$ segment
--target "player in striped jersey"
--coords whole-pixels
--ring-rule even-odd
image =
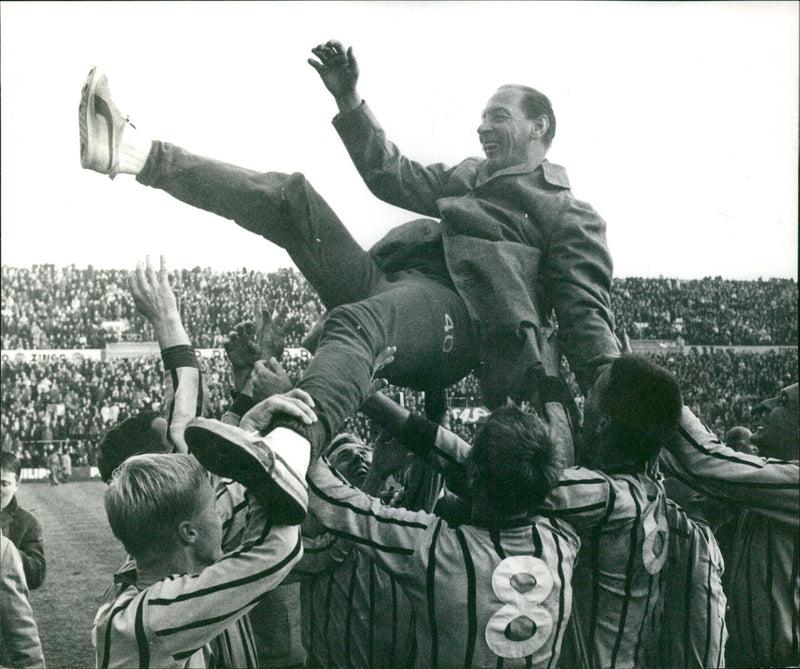
[[[126,419],[106,433],[99,447],[98,467],[104,482],[110,481],[113,470],[131,455],[146,452],[188,452],[183,433],[190,418],[204,414],[204,399],[207,395],[199,362],[180,317],[174,293],[169,284],[166,259],[162,256],[158,273],[152,267],[149,257],[129,276],[129,286],[137,309],[151,324],[160,347],[164,367],[165,417],[157,412],[144,412]],[[301,664],[306,660],[302,645],[299,615],[299,587],[292,584],[270,591],[251,613],[256,649],[261,667]],[[223,520],[222,549],[228,553],[240,545],[246,522],[247,507],[243,487],[235,481],[212,476],[216,497],[216,508]],[[235,398],[222,420],[235,425],[244,413],[253,406],[253,382],[249,373],[234,374]],[[122,588],[136,582],[136,562],[129,558],[114,576],[114,584],[105,595],[113,599]],[[225,631],[218,643],[222,649],[235,648],[245,642],[242,633],[250,628],[244,618],[238,625]],[[277,383],[279,364],[271,362],[260,369],[262,380],[277,393],[291,389]],[[249,345],[244,328],[237,328],[237,337],[231,337],[233,346],[225,348],[231,356],[230,348],[245,348]],[[256,343],[272,338],[258,320],[265,317],[260,307],[257,311]],[[255,366],[251,358],[247,373]]]
[[[586,450],[578,455],[588,466],[565,469],[558,484],[536,511],[571,523],[580,534],[583,547],[573,583],[575,595],[574,630],[579,646],[565,644],[563,666],[622,667],[640,666],[643,652],[654,644],[653,630],[659,628],[662,569],[667,557],[668,528],[665,495],[655,462],[667,437],[676,431],[681,407],[680,391],[674,379],[665,371],[640,357],[627,355],[619,358],[604,370],[586,400],[583,433]],[[471,446],[443,428],[395,406],[378,395],[363,407],[369,415],[399,434],[403,442],[417,452],[434,458],[442,465],[457,466],[467,461]],[[544,400],[558,401],[556,396]]]
[[[136,583],[123,589],[113,601],[102,604],[94,620],[93,635],[98,667],[257,667],[255,648],[245,615],[270,590],[279,584],[303,553],[298,527],[273,525],[257,493],[248,497],[250,512],[243,542],[237,550],[223,555],[221,548],[222,522],[215,508],[215,495],[204,469],[187,454],[146,454],[133,456],[116,469],[105,495],[107,515],[113,532],[137,563]],[[235,626],[243,643],[237,647],[222,647],[226,630]],[[297,399],[285,397],[278,400],[303,404]]]
[[[321,457],[309,471],[310,508],[331,533],[354,542],[400,582],[415,610],[418,667],[554,667],[571,610],[571,576],[579,541],[572,528],[559,520],[533,515],[530,510],[545,496],[557,479],[562,464],[540,419],[509,406],[495,411],[478,436],[467,463],[472,504],[470,522],[456,529],[432,514],[391,508],[352,486],[331,467],[327,459]]]
[[[737,529],[731,575],[728,658],[729,666],[755,667],[800,665],[800,584],[797,579],[800,562],[800,466],[798,459],[800,448],[798,385],[794,384],[761,405],[761,426],[751,439],[764,457],[747,455],[726,447],[688,408],[684,407],[681,422],[680,437],[671,442],[665,460],[674,475],[698,490],[743,507]]]
[[[659,604],[662,610],[653,620],[660,620],[660,625],[652,636],[653,648],[648,650],[641,665],[653,669],[697,669],[726,667],[725,646],[728,636],[725,618],[727,601],[722,586],[723,558],[711,529],[703,522],[696,522],[671,500],[667,500],[667,522],[669,529],[668,559],[664,567],[662,595]]]
[[[414,663],[414,616],[407,597],[397,581],[371,558],[359,550],[354,543],[326,532],[311,513],[303,526],[304,555],[291,574],[302,578],[304,640],[309,654],[309,669],[321,669],[329,667],[346,667],[386,669],[412,667]],[[403,463],[388,461],[380,454],[388,452],[380,439],[373,449],[352,435],[340,434],[328,448],[328,459],[332,466],[353,485],[373,496],[378,496],[389,473],[394,473]]]

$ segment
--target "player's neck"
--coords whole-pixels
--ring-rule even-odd
[[[475,526],[489,529],[514,527],[528,524],[530,514],[526,512],[510,515],[505,514],[501,515],[496,514],[491,506],[484,500],[477,500],[473,502],[471,509],[469,524]]]
[[[137,586],[146,587],[151,584],[168,577],[179,574],[196,574],[201,572],[205,566],[194,559],[192,552],[177,548],[172,551],[157,555],[149,560],[137,559]]]

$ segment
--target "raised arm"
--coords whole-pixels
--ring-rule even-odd
[[[340,112],[345,112],[357,108],[362,104],[362,100],[357,90],[357,84],[359,76],[359,68],[351,46],[345,50],[341,42],[330,40],[324,44],[321,44],[312,49],[312,53],[320,60],[309,58],[308,62],[317,72],[328,90],[333,96]]]
[[[755,512],[796,526],[800,525],[800,466],[798,462],[763,458],[738,452],[726,446],[685,406],[682,413],[679,434],[662,453],[661,463],[664,469],[688,485],[707,494],[744,506]]]
[[[168,439],[176,452],[189,452],[183,437],[184,428],[191,418],[202,414],[204,391],[200,367],[188,335],[182,323],[175,295],[169,283],[168,272],[165,256],[161,256],[159,270],[157,275],[148,255],[144,264],[138,263],[135,271],[129,273],[129,285],[137,310],[151,323],[160,348],[165,371],[165,403],[168,422]]]
[[[357,91],[359,70],[352,48],[345,49],[340,42],[332,40],[311,50],[319,60],[308,59],[336,100],[339,111],[333,123],[358,171],[373,194],[382,200],[399,207],[428,216],[440,217],[436,200],[446,195],[445,188],[453,172],[452,168],[439,164],[425,166],[403,156],[396,146],[387,139],[385,133]]]
[[[292,389],[292,382],[278,361],[284,350],[283,334],[274,324],[272,315],[259,298],[255,305],[254,320],[246,320],[237,324],[231,332],[223,345],[232,370],[233,394],[233,402],[220,419],[227,424],[238,425],[240,418],[257,403],[272,395],[285,393]]]
[[[444,471],[451,465],[463,465],[472,446],[456,434],[420,414],[412,413],[380,392],[376,392],[361,406],[361,411],[371,419],[395,435],[404,446],[415,453],[431,461],[433,465]]]

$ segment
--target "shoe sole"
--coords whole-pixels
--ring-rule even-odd
[[[89,73],[82,89],[79,112],[80,148],[81,166],[84,168],[89,168],[91,163],[88,157],[88,142],[89,116],[94,114],[94,108],[93,103],[98,77],[94,77],[97,72],[97,68],[93,67]]]
[[[80,152],[81,166],[86,169],[91,169],[107,174],[113,179],[116,175],[114,171],[114,128],[113,115],[105,102],[100,97],[99,101],[105,109],[99,112],[106,120],[106,129],[108,145],[108,163],[104,167],[98,166],[89,150],[90,124],[96,123],[95,118],[98,113],[95,104],[97,87],[104,74],[99,67],[93,67],[88,75],[83,87],[79,107]]]
[[[272,520],[278,524],[295,525],[301,523],[307,514],[308,496],[306,484],[280,455],[255,439],[248,443],[246,434],[234,427],[196,417],[185,429],[184,437],[189,447],[189,452],[209,471],[218,476],[239,482],[252,493],[256,494],[264,503]]]

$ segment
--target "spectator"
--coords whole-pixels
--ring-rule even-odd
[[[0,665],[12,667],[44,669],[45,664],[38,630],[29,601],[21,557],[14,545],[4,534],[0,535]]]
[[[751,441],[752,433],[749,429],[743,426],[736,426],[727,431],[725,440],[726,445],[736,451],[754,455],[758,455],[758,449]]]
[[[67,446],[62,446],[59,451],[59,473],[61,478],[64,482],[68,481],[72,474],[72,460]]]
[[[60,459],[57,451],[53,449],[48,456],[47,460],[51,484],[53,486],[60,484]]]
[[[618,329],[626,329],[636,339],[682,339],[689,345],[797,345],[798,283],[790,279],[742,281],[708,277],[689,281],[661,278],[635,278],[613,279],[612,298]],[[38,343],[55,349],[98,348],[120,339],[146,340],[151,337],[150,326],[135,311],[129,295],[124,290],[125,271],[116,270],[77,269],[74,265],[59,269],[52,265],[35,265],[28,269],[3,266],[1,287],[2,349],[34,348],[34,330],[41,330]],[[173,273],[180,282],[181,314],[192,340],[199,348],[219,347],[234,324],[247,317],[246,306],[259,298],[276,305],[276,321],[284,326],[289,346],[297,346],[322,312],[318,298],[297,270],[285,268],[269,273],[244,270],[222,272],[198,267]],[[103,323],[117,321],[123,330],[103,330]]]
[[[34,590],[41,586],[45,579],[46,567],[42,527],[34,515],[19,506],[16,496],[21,469],[19,460],[12,454],[4,451],[0,455],[0,526],[3,535],[11,540],[20,554],[28,589]]]

